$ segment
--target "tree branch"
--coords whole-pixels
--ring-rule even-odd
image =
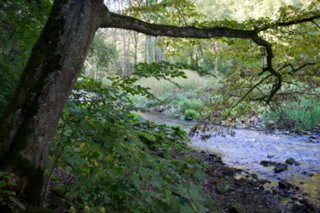
[[[179,84],[168,78],[164,77],[163,78],[163,79],[173,84],[180,89],[182,88]]]
[[[320,31],[320,25],[314,20],[312,20],[312,23],[316,25],[319,29]]]
[[[268,24],[261,28],[257,28],[253,30],[245,30],[226,27],[219,27],[219,26],[208,28],[199,28],[190,26],[188,27],[180,27],[169,25],[154,24],[143,21],[136,18],[117,14],[110,12],[106,6],[101,15],[101,20],[100,27],[105,28],[117,28],[136,31],[151,36],[165,36],[169,37],[192,38],[197,38],[201,39],[225,37],[226,38],[230,38],[251,39],[256,44],[265,48],[267,55],[267,66],[262,68],[263,70],[261,74],[267,71],[276,78],[274,84],[266,101],[268,105],[273,97],[281,88],[283,79],[281,74],[273,68],[272,61],[273,56],[272,45],[270,43],[259,36],[259,32],[279,26],[287,26],[315,20],[316,19],[320,18],[320,15],[316,15],[311,17],[291,21]]]
[[[313,21],[316,19],[319,19],[320,17],[320,15],[314,15],[316,16],[307,17],[309,18],[304,18],[296,20],[293,20],[285,22],[281,22],[274,24],[277,26],[287,26],[303,23]]]
[[[320,18],[320,15],[316,15],[306,18],[298,19],[296,20],[292,20],[284,22],[277,22],[269,24],[264,25],[266,26],[256,28],[256,31],[259,32],[267,30],[273,28],[280,27],[289,26],[302,23],[308,22],[312,22],[316,24],[318,27],[318,24],[313,21]]]
[[[237,101],[237,103],[232,106],[228,114],[230,114],[232,110],[240,104],[251,92],[266,80],[270,77],[271,77],[271,74],[266,76],[253,86],[249,89],[245,95],[244,96],[243,95],[241,99]]]
[[[165,36],[169,37],[192,38],[198,38],[202,39],[223,37],[230,38],[235,38],[250,39],[256,32],[252,30],[246,30],[234,29],[226,27],[199,28],[195,27],[179,27],[171,25],[165,25],[149,23],[136,18],[123,15],[116,14],[111,12],[105,7],[104,11],[101,18],[102,20],[100,26],[102,28],[117,28],[136,31],[150,36]]]
[[[296,68],[291,64],[290,63],[286,64],[285,64],[277,71],[279,72],[286,68],[286,67],[290,67],[292,71],[293,72],[297,72],[302,69],[306,67],[306,66],[310,66],[315,65],[317,64],[315,63],[309,62],[311,63],[306,63]]]

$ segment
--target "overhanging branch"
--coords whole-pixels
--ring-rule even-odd
[[[179,27],[171,25],[165,25],[149,23],[136,18],[117,14],[110,12],[105,8],[100,26],[102,28],[115,28],[122,29],[131,30],[145,34],[151,36],[165,36],[169,37],[192,38],[198,38],[203,39],[223,37],[230,38],[235,38],[250,39],[255,32],[256,31],[250,30],[242,30],[225,27],[200,28],[194,27]]]
[[[154,24],[143,21],[136,18],[117,14],[110,12],[106,6],[101,14],[101,19],[100,28],[115,28],[131,30],[151,36],[161,36],[185,38],[197,38],[202,39],[226,37],[227,38],[232,38],[249,39],[259,46],[264,47],[267,54],[267,66],[263,68],[262,73],[268,72],[275,77],[275,81],[270,92],[266,102],[269,103],[273,97],[281,88],[283,79],[281,74],[273,68],[272,60],[273,58],[272,44],[260,37],[259,32],[279,26],[287,26],[311,21],[320,18],[320,15],[310,17],[286,22],[280,22],[267,25],[263,27],[252,30],[245,30],[226,27],[220,27],[218,26],[209,28],[185,27],[180,27],[169,25]]]

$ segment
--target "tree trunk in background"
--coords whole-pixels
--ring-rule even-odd
[[[154,52],[155,54],[154,47],[154,37],[149,36],[149,41],[148,50],[148,54],[149,60],[148,58],[149,63],[155,62]]]
[[[218,47],[218,43],[216,42],[213,43],[213,48],[215,55],[214,70],[215,73],[217,73],[219,69],[219,60],[217,56],[219,54]]]
[[[16,193],[27,203],[31,205],[38,205],[41,199],[40,198],[43,182],[43,176],[47,161],[51,142],[62,110],[76,80],[84,61],[95,32],[100,22],[99,13],[103,5],[103,0],[84,0],[80,1],[76,0],[57,0],[55,1],[47,22],[32,52],[27,65],[23,73],[15,92],[14,97],[0,122],[0,166],[1,170],[11,172],[15,174],[14,180],[16,184]]]
[[[161,47],[158,46],[158,44],[159,38],[155,38],[155,44],[154,42],[155,48],[154,47],[155,53],[155,62],[158,63],[162,61],[163,60],[162,55],[163,55],[162,52],[163,51]]]
[[[133,32],[134,42],[134,65],[136,65],[138,60],[138,44],[139,34],[135,32]]]
[[[131,42],[131,38],[129,34],[128,34],[127,38],[127,42],[126,47],[127,45],[126,62],[126,75],[125,75],[126,77],[131,75],[131,63],[130,65],[131,53],[130,55],[131,51],[131,45],[130,47]]]
[[[122,44],[122,76],[126,76],[127,74],[127,65],[126,67],[127,61],[127,45],[125,32],[122,32],[122,42],[121,40]]]
[[[117,39],[118,31],[120,30],[114,29],[110,29],[111,32],[112,30],[112,39],[114,44],[118,44],[118,37]],[[116,63],[115,68],[117,71],[117,73],[121,75],[122,71],[120,57],[117,57],[116,59]],[[122,31],[121,29],[120,31]]]
[[[150,55],[149,51],[149,47],[151,42],[150,41],[150,36],[146,36],[145,41],[145,46],[144,50],[145,48],[144,52],[145,58],[145,63],[149,63],[147,64],[151,63],[150,60],[149,53]]]
[[[122,47],[123,51],[122,58],[122,63],[123,71],[122,75],[126,77],[128,77],[129,76],[131,71],[130,64],[130,36],[127,31],[123,31],[122,36]]]

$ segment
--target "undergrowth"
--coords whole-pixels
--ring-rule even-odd
[[[49,185],[47,205],[52,208],[57,208],[61,203],[61,199],[56,200],[53,196],[54,192],[65,198],[64,202],[68,204],[70,212],[206,212],[206,209],[215,209],[203,188],[204,181],[206,177],[201,162],[193,157],[186,145],[188,138],[185,132],[179,128],[160,125],[145,121],[135,115],[129,114],[130,104],[121,104],[117,98],[126,96],[118,89],[106,88],[100,84],[90,80],[82,79],[78,84],[70,100],[64,110],[55,139],[51,157],[51,171],[49,171]]]

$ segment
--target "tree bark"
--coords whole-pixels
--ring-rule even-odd
[[[15,92],[14,97],[0,122],[0,167],[1,169],[15,174],[16,191],[19,196],[30,205],[38,205],[40,201],[40,197],[43,183],[43,174],[46,166],[50,145],[52,139],[62,110],[76,80],[84,61],[95,32],[100,23],[99,13],[103,5],[103,0],[57,0],[55,1],[47,22],[31,54],[30,58],[17,87]]]

